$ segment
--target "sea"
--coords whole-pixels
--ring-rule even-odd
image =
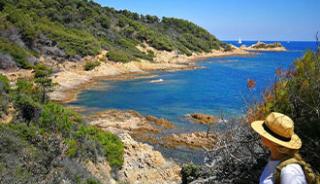
[[[83,107],[85,115],[109,109],[135,110],[144,115],[151,115],[168,119],[178,127],[174,131],[181,132],[188,132],[192,131],[205,130],[206,126],[193,123],[185,118],[187,114],[194,113],[201,113],[210,114],[227,119],[231,119],[244,117],[248,108],[251,105],[260,101],[264,91],[271,87],[278,78],[275,72],[277,69],[286,70],[293,66],[295,61],[304,55],[307,50],[314,50],[318,47],[316,42],[289,41],[284,42],[280,42],[289,51],[281,52],[255,52],[251,55],[245,56],[234,56],[210,58],[197,62],[201,69],[170,72],[154,72],[152,78],[141,78],[125,80],[104,80],[99,82],[97,87],[83,90],[75,101],[69,103],[68,105]],[[194,162],[198,163],[202,161],[201,154],[194,158],[194,154],[184,150],[170,150],[154,145],[156,149],[158,149],[166,156],[182,162]],[[255,84],[254,88],[249,89],[247,85],[248,80],[253,80]],[[249,46],[258,41],[243,41],[242,44]],[[240,46],[236,41],[224,41],[233,45]],[[265,41],[264,42],[269,43],[272,41]]]

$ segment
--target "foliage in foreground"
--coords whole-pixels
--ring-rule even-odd
[[[206,183],[215,184],[223,183],[228,184],[238,183],[249,184],[254,184],[258,182],[261,171],[267,160],[267,154],[263,149],[261,143],[257,134],[251,131],[251,130],[247,123],[242,120],[238,120],[236,121],[230,121],[222,126],[225,126],[227,131],[219,134],[218,133],[216,145],[213,150],[208,151],[205,161],[205,165],[198,166],[191,164],[184,165],[181,172],[182,174],[182,180],[184,184],[189,183],[193,183],[202,184]]]
[[[0,75],[0,84],[1,104],[3,104],[3,96],[6,95],[8,103],[12,103],[16,111],[14,120],[10,124],[0,124],[0,144],[2,149],[0,151],[0,181],[6,183],[37,183],[45,181],[47,183],[53,183],[65,180],[74,183],[99,183],[97,179],[89,172],[85,166],[85,162],[89,161],[96,163],[107,160],[113,169],[117,169],[121,167],[123,162],[123,155],[124,147],[122,142],[117,136],[86,124],[79,115],[73,111],[58,104],[48,101],[42,101],[42,90],[40,84],[34,81],[21,79],[17,81],[17,85],[15,89],[10,89],[8,82],[5,76]],[[6,113],[4,108],[0,108],[1,113]]]
[[[248,112],[248,118],[251,122],[254,119],[261,119],[271,112],[278,112],[289,115],[295,122],[295,131],[303,141],[301,152],[304,157],[316,170],[320,171],[320,154],[319,156],[320,148],[320,54],[319,50],[317,52],[307,51],[303,57],[298,59],[294,64],[293,68],[286,71],[277,70],[276,73],[279,79],[270,90],[265,92],[263,102],[252,107]]]
[[[300,152],[305,160],[313,166],[313,169],[319,172],[319,165],[320,123],[320,84],[320,53],[319,50],[317,52],[309,51],[295,62],[293,67],[287,71],[276,70],[276,73],[279,79],[273,86],[273,87],[265,92],[263,101],[257,104],[253,104],[247,113],[247,119],[244,123],[239,123],[240,120],[226,124],[227,131],[218,136],[217,144],[214,149],[209,151],[205,160],[206,166],[196,166],[192,164],[184,165],[181,172],[183,183],[240,183],[253,184],[259,182],[259,177],[267,160],[267,153],[262,149],[259,137],[251,129],[248,123],[258,119],[264,119],[270,112],[277,111],[289,115],[295,121],[295,132],[302,138],[303,146]],[[247,85],[250,88],[255,86],[255,81],[250,80]]]

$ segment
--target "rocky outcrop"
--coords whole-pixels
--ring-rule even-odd
[[[132,110],[123,111],[117,110],[106,110],[108,111],[99,112],[89,117],[90,124],[98,127],[104,129],[102,130],[111,131],[117,133],[127,132],[128,133],[139,132],[141,131],[151,133],[158,133],[160,130],[156,127],[152,126],[146,119],[146,118],[137,112]]]
[[[177,164],[172,161],[166,161],[159,151],[154,151],[152,146],[145,144],[137,142],[128,134],[124,133],[124,134],[119,135],[125,146],[124,163],[122,169],[118,173],[119,181],[132,184],[148,183],[167,184],[181,183],[180,171],[181,169]]]
[[[167,147],[174,148],[183,147],[197,149],[203,149],[208,150],[206,149],[211,149],[214,147],[216,140],[216,136],[213,134],[207,134],[207,132],[195,132],[191,133],[173,134],[161,138],[161,142],[164,143],[163,145]]]
[[[170,121],[169,121],[163,118],[157,118],[151,115],[147,115],[149,116],[146,116],[146,120],[150,121],[148,122],[152,122],[156,125],[160,127],[162,127],[166,129],[176,128],[175,127]]]
[[[191,114],[187,114],[186,117],[194,122],[201,124],[209,124],[214,123],[218,121],[218,118],[212,115],[205,114],[199,113],[195,113]]]
[[[153,134],[158,133],[165,129],[169,129],[175,127],[171,122],[163,118],[158,118],[150,115],[145,117],[139,113],[135,111],[131,110],[126,110],[122,111],[112,109],[114,110],[109,110],[96,113],[88,118],[91,124],[108,131],[117,132],[115,133],[126,132],[132,135],[138,135],[144,133],[149,133]]]
[[[97,163],[93,163],[92,161],[88,161],[84,164],[87,170],[100,181],[101,184],[115,184],[117,183],[112,177],[110,173],[111,173],[111,167],[110,167],[108,162],[106,161],[101,162]]]
[[[260,42],[260,41],[256,43],[248,47],[247,47],[243,45],[240,48],[244,50],[251,51],[286,51],[287,49],[283,46],[282,45],[280,42],[271,43],[269,44],[262,42]]]
[[[114,110],[106,110],[108,111],[99,112],[93,115],[88,118],[90,124],[98,127],[106,131],[110,131],[118,135],[124,144],[125,147],[124,152],[124,163],[121,169],[117,174],[117,179],[119,182],[132,184],[139,183],[152,183],[155,181],[160,184],[172,184],[181,182],[180,173],[180,166],[175,163],[176,162],[166,160],[160,152],[154,150],[152,146],[147,144],[138,142],[130,136],[133,135],[140,138],[148,134],[153,135],[160,132],[163,128],[174,127],[169,121],[151,116],[144,117],[140,113],[130,110],[126,111]],[[107,179],[109,175],[102,175],[104,169],[108,173],[109,168],[103,165],[96,165],[89,163],[87,168],[97,178],[103,178]]]

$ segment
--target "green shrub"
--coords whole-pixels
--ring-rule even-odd
[[[99,41],[91,34],[85,31],[81,30],[64,27],[63,25],[56,23],[50,22],[49,20],[45,19],[41,19],[41,21],[37,24],[37,28],[40,30],[51,39],[57,42],[59,47],[64,50],[67,55],[68,56],[72,56],[70,57],[77,55],[83,56],[90,55],[94,55],[98,54],[101,49],[101,45]]]
[[[77,153],[79,148],[78,146],[78,142],[74,139],[67,139],[65,142],[68,148],[66,152],[66,155],[69,157],[75,157]]]
[[[90,178],[86,180],[86,184],[100,184],[102,183],[97,180],[92,178]]]
[[[72,125],[76,122],[81,122],[81,119],[78,114],[71,110],[65,108],[61,105],[49,102],[48,104],[44,105],[39,119],[37,123],[38,123],[40,127],[54,132],[61,133],[65,136],[69,136],[71,132]]]
[[[107,54],[107,58],[110,60],[117,62],[121,62],[125,63],[129,62],[132,58],[129,56],[128,55],[126,52],[119,50],[110,50]]]
[[[106,132],[102,130],[92,126],[81,126],[76,133],[76,137],[81,138],[85,137],[89,139],[90,140],[98,142],[102,147],[105,155],[110,165],[110,166],[115,167],[117,168],[122,166],[123,162],[124,146],[120,139],[115,135],[109,132]]]
[[[191,163],[189,164],[184,164],[181,171],[182,183],[185,184],[189,183],[198,178],[199,178],[199,177],[201,173],[200,167]]]
[[[1,118],[3,114],[7,114],[9,106],[9,98],[10,86],[9,81],[7,77],[1,74],[0,75],[0,118]]]
[[[34,141],[37,137],[38,136],[42,134],[44,132],[41,132],[38,128],[33,125],[31,125],[27,126],[26,124],[22,123],[11,123],[10,125],[9,123],[9,128],[15,131],[19,137],[30,142],[34,142]]]
[[[39,116],[41,111],[41,105],[37,102],[32,99],[33,98],[29,96],[24,94],[17,94],[19,95],[15,96],[14,103],[15,109],[17,109],[23,119],[27,121],[29,123],[30,121],[38,119]]]
[[[10,82],[8,78],[4,75],[0,74],[0,92],[2,92],[9,93],[10,89]]]
[[[52,73],[52,69],[42,64],[37,64],[34,68],[35,74],[34,76],[35,80],[34,80],[38,87],[39,87],[41,94],[40,102],[42,103],[46,103],[48,99],[47,92],[50,92],[52,89],[53,85],[52,80],[50,77],[50,76]]]
[[[13,92],[13,96],[17,96],[21,94],[27,95],[28,96],[34,100],[36,102],[40,102],[42,96],[41,91],[38,86],[35,85],[32,80],[26,79],[18,79],[16,83],[16,88]]]
[[[151,50],[147,50],[147,52],[148,56],[152,58],[155,57],[155,53]]]
[[[84,66],[84,70],[88,71],[92,70],[98,66],[100,66],[101,63],[98,61],[90,61],[86,62]]]

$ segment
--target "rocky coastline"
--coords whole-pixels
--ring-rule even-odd
[[[87,122],[106,131],[112,132],[120,137],[125,146],[124,163],[122,169],[116,172],[116,177],[112,176],[110,166],[106,163],[91,163],[89,162],[84,164],[93,175],[109,183],[115,183],[118,181],[128,183],[148,183],[148,181],[157,181],[157,183],[181,183],[181,178],[180,173],[181,167],[173,161],[165,159],[159,151],[154,150],[150,144],[159,144],[165,147],[171,148],[184,147],[190,149],[210,149],[214,144],[215,139],[214,135],[208,135],[204,132],[178,133],[160,137],[159,134],[165,130],[175,128],[174,124],[165,119],[152,116],[143,116],[137,112],[133,111],[108,110],[103,112],[99,112],[87,118]],[[127,63],[116,63],[107,60],[105,56],[108,51],[104,51],[100,54],[94,57],[88,57],[79,62],[70,62],[56,63],[51,66],[55,72],[52,79],[55,84],[55,88],[49,97],[54,101],[65,102],[75,99],[79,90],[89,87],[93,87],[96,81],[103,79],[125,80],[138,77],[155,77],[152,71],[158,70],[172,71],[197,69],[198,67],[195,62],[205,58],[229,56],[234,55],[249,55],[247,51],[234,47],[232,51],[213,50],[211,53],[198,53],[191,56],[179,55],[174,52],[160,51],[154,50],[156,56],[154,62],[146,61],[135,61]],[[21,77],[28,78],[33,76],[32,70],[19,70],[17,71],[3,71],[12,82]],[[86,61],[100,59],[104,60],[101,65],[90,71],[85,71],[83,68]],[[41,58],[42,63],[55,63],[51,61],[49,62],[45,58]]]
[[[62,102],[67,102],[75,100],[79,91],[94,85],[96,81],[103,80],[125,80],[143,76],[144,77],[155,77],[152,73],[154,71],[170,71],[191,70],[200,68],[196,64],[197,61],[212,57],[221,57],[239,55],[249,55],[249,52],[233,46],[231,51],[216,50],[206,53],[194,53],[190,56],[182,55],[176,52],[160,51],[146,45],[145,47],[138,47],[141,51],[148,50],[152,50],[155,54],[154,62],[143,60],[126,63],[117,63],[110,61],[106,58],[107,51],[103,51],[98,55],[94,57],[87,57],[82,59],[82,61],[76,63],[72,62],[65,62],[62,64],[55,65],[57,72],[53,75],[52,79],[56,86],[54,90],[50,95],[50,98],[55,101]],[[86,62],[92,60],[102,60],[101,65],[90,71],[85,71],[83,68]]]
[[[258,41],[258,42],[250,46],[247,46],[243,45],[239,48],[247,51],[274,51],[278,52],[287,51],[287,50],[280,42],[268,43],[270,44],[266,43],[263,43],[265,42]]]

